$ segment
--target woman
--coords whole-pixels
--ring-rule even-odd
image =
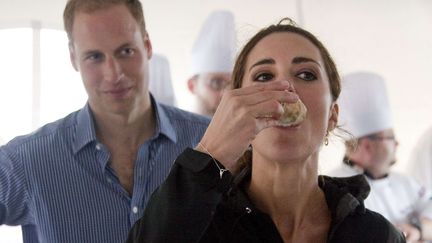
[[[335,66],[325,47],[310,33],[292,24],[282,21],[259,32],[248,42],[239,55],[233,73],[234,89],[226,92],[204,136],[195,150],[189,149],[178,157],[167,180],[153,195],[141,220],[136,223],[130,234],[128,242],[404,242],[403,236],[383,217],[364,208],[363,199],[367,196],[369,188],[362,176],[340,179],[318,176],[318,157],[320,148],[327,140],[328,134],[336,127],[338,114],[337,98],[340,92],[340,80]],[[285,104],[297,103],[300,99],[308,109],[304,120],[288,125],[280,121]]]

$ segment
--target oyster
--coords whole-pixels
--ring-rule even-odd
[[[307,108],[300,99],[295,103],[282,103],[283,108],[284,112],[280,118],[279,121],[281,126],[289,126],[296,125],[303,121],[306,118]]]

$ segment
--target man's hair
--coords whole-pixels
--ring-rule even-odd
[[[348,156],[354,153],[357,149],[358,148],[359,140],[358,138],[353,138],[349,140],[347,140],[344,142],[346,150],[345,153]]]
[[[69,44],[73,44],[72,32],[74,21],[75,16],[77,12],[92,13],[98,10],[104,9],[116,5],[125,5],[132,15],[137,22],[143,35],[146,33],[146,29],[143,11],[142,5],[139,0],[68,0],[63,15],[64,27],[66,31],[69,40]]]

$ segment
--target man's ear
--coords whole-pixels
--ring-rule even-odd
[[[336,127],[338,123],[339,106],[338,105],[336,102],[332,102],[330,109],[330,114],[328,124],[328,131],[333,131]]]
[[[368,152],[367,154],[370,155],[374,148],[375,148],[376,144],[372,143],[373,142],[369,139],[365,138],[363,139],[361,139],[361,141],[363,144],[362,146],[364,150]]]
[[[191,78],[187,81],[188,90],[193,94],[195,94],[195,90],[196,80],[195,76]]]
[[[144,45],[146,49],[147,53],[148,60],[150,60],[152,56],[152,46],[149,36],[148,32],[146,30],[146,32],[143,37],[144,41]]]
[[[75,51],[73,46],[74,45],[70,43],[69,46],[69,54],[71,63],[73,67],[76,71],[79,71],[78,66],[76,60],[76,56]]]

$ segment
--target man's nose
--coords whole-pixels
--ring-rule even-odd
[[[123,73],[122,68],[119,62],[114,58],[107,58],[104,67],[104,75],[105,81],[115,83],[120,81],[123,76]]]

